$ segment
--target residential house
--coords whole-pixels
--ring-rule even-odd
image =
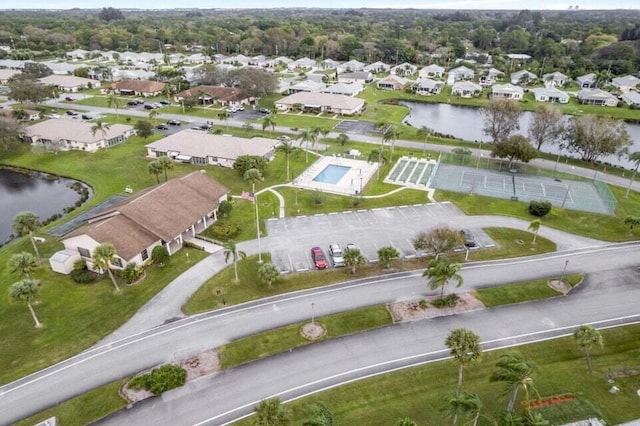
[[[293,62],[293,60],[285,56],[278,56],[280,57],[276,57],[273,61],[273,66],[282,66],[282,65],[286,66],[292,62]]]
[[[35,146],[42,145],[46,147],[54,147],[60,150],[81,150],[89,152],[95,152],[102,148],[109,148],[124,142],[131,136],[135,134],[135,130],[133,126],[118,124],[114,124],[97,131],[93,129],[94,123],[64,118],[43,121],[26,128],[22,136],[23,140]]]
[[[178,93],[174,97],[176,102],[181,102],[186,99],[193,98],[197,98],[199,102],[203,104],[217,102],[224,106],[231,106],[231,107],[250,104],[254,103],[256,99],[253,97],[246,96],[240,89],[221,86],[214,86],[203,85],[193,87]]]
[[[522,87],[516,86],[508,83],[503,85],[496,85],[492,86],[492,90],[491,97],[494,99],[503,99],[518,100],[522,100],[524,96],[524,91]]]
[[[417,67],[414,65],[406,62],[395,66],[390,69],[390,74],[402,77],[409,77],[413,75],[413,74],[417,72]]]
[[[111,76],[110,80],[114,82],[125,80],[148,80],[155,76],[155,72],[151,71],[141,70],[126,69],[116,68],[111,69]]]
[[[305,70],[315,70],[317,67],[316,61],[306,57],[287,63],[287,68],[292,72],[299,72]]]
[[[40,120],[41,116],[40,111],[28,109],[14,109],[4,108],[0,110],[0,115],[7,117],[16,118],[14,112],[15,111],[19,111],[25,115],[19,120],[24,122],[29,121],[35,121]]]
[[[44,61],[40,63],[46,66],[51,70],[54,75],[67,76],[72,76],[75,70],[81,68],[86,67],[86,65],[80,64],[73,64],[65,62],[49,61]]]
[[[143,264],[150,259],[153,249],[158,246],[164,246],[171,256],[181,249],[185,241],[195,241],[195,235],[201,232],[217,220],[217,210],[221,202],[227,199],[228,189],[204,174],[197,171],[139,192],[90,218],[87,224],[64,236],[62,242],[66,250],[77,253],[87,264],[88,268],[93,269],[92,254],[99,245],[109,243],[115,247],[116,257],[110,266],[115,269],[122,269],[129,263]]]
[[[480,79],[480,84],[484,87],[488,87],[492,85],[499,79],[504,77],[505,73],[495,68],[491,68],[484,72]]]
[[[77,92],[83,89],[93,87],[93,85],[97,83],[93,80],[86,78],[78,77],[70,75],[49,75],[38,80],[41,84],[54,87],[61,91],[68,92]]]
[[[460,66],[449,70],[448,75],[447,84],[452,85],[454,82],[459,81],[470,80],[475,77],[475,71],[465,66]]]
[[[537,76],[531,72],[527,70],[523,70],[512,73],[510,76],[511,83],[515,85],[525,85],[534,83],[537,79]]]
[[[293,85],[288,88],[287,93],[290,94],[301,92],[319,92],[326,88],[326,84],[321,82],[317,82],[312,80],[304,80]]]
[[[622,94],[621,98],[623,102],[635,108],[640,108],[640,93],[634,92],[629,91]]]
[[[201,53],[194,53],[196,54],[189,55],[184,58],[184,62],[190,64],[202,64],[210,60],[211,59],[207,56]]]
[[[458,81],[453,84],[452,89],[452,95],[467,98],[478,96],[482,90],[481,86],[478,85],[469,81]]]
[[[619,102],[617,98],[611,94],[605,91],[598,89],[584,89],[579,91],[576,96],[580,103],[589,105],[593,105],[615,107]]]
[[[21,73],[21,71],[12,69],[0,69],[0,84],[7,84],[9,79]]]
[[[569,102],[569,97],[568,93],[560,90],[554,87],[547,87],[543,88],[534,88],[533,90],[534,96],[536,101],[541,102],[545,102],[558,103],[565,104]]]
[[[505,55],[510,59],[513,60],[517,60],[521,61],[531,59],[531,56],[526,54],[509,54]]]
[[[563,73],[557,71],[550,73],[544,74],[542,78],[545,86],[552,87],[561,87],[565,85],[571,79]]]
[[[441,78],[444,76],[445,68],[441,66],[435,64],[431,64],[422,68],[419,72],[419,77],[432,78],[430,77],[437,78]]]
[[[165,83],[147,80],[122,80],[113,84],[112,87],[115,91],[117,93],[121,95],[136,96],[151,97],[161,95],[166,85]]]
[[[336,83],[325,88],[320,91],[321,93],[325,93],[341,95],[350,96],[355,96],[361,92],[364,88],[362,84],[358,83]]]
[[[325,60],[321,62],[321,64],[322,68],[326,70],[329,69],[337,69],[341,64],[340,62],[330,59],[325,59]]]
[[[436,94],[440,93],[444,86],[444,82],[435,80],[425,77],[421,77],[415,82],[414,89],[415,93],[423,95],[429,95]]]
[[[626,76],[613,78],[611,82],[612,85],[620,90],[620,91],[625,92],[638,88],[640,84],[640,79],[636,77],[631,75]]]
[[[81,60],[85,59],[89,56],[91,52],[83,49],[75,49],[75,50],[68,52],[66,52],[65,57],[70,60]]]
[[[298,109],[307,112],[324,112],[333,113],[341,115],[352,115],[357,114],[363,111],[365,107],[365,101],[355,97],[323,93],[303,92],[299,92],[275,101],[275,106],[278,111],[286,111]]]
[[[148,158],[158,158],[162,156],[168,156],[177,161],[199,165],[213,165],[231,168],[238,157],[245,155],[260,156],[271,162],[275,154],[275,148],[281,142],[275,139],[256,137],[250,139],[226,135],[211,134],[201,130],[187,129],[171,135],[152,143],[146,145]]]
[[[355,60],[351,60],[342,64],[338,67],[338,71],[347,73],[354,72],[359,72],[364,71],[365,64],[359,61]]]
[[[373,72],[366,71],[347,73],[342,74],[338,74],[338,82],[343,83],[347,83],[347,84],[351,83],[368,84],[374,81],[374,77],[372,73]]]
[[[407,84],[411,83],[411,80],[405,78],[397,75],[390,75],[378,81],[377,81],[376,85],[378,89],[385,90],[402,90]]]
[[[365,66],[363,69],[364,72],[368,72],[376,74],[378,73],[387,72],[391,69],[391,66],[383,62],[379,61],[378,61],[371,64]]]
[[[595,88],[596,82],[596,74],[594,73],[590,73],[585,75],[577,77],[576,80],[581,89],[586,89]]]

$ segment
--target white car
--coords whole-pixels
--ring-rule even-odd
[[[342,249],[341,248],[337,243],[334,243],[329,245],[329,256],[331,257],[332,261],[334,267],[340,267],[345,266]]]
[[[282,141],[290,141],[291,139],[290,137],[285,135],[282,135],[277,137],[277,140]]]

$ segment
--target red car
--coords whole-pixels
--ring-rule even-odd
[[[311,256],[314,263],[315,268],[320,269],[326,269],[328,265],[327,259],[326,258],[321,248],[319,247],[313,247],[311,250]]]

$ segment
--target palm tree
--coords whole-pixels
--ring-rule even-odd
[[[150,111],[148,115],[151,120],[155,119],[160,113],[161,112],[157,109],[154,109]]]
[[[384,152],[381,150],[375,149],[370,152],[367,160],[369,163],[378,162],[379,164],[377,168],[377,178],[379,181],[380,177],[380,170],[382,167],[386,162],[386,157],[384,156]]]
[[[225,109],[224,109],[219,112],[218,113],[218,118],[223,121],[225,122],[225,129],[229,128],[228,127],[229,112]]]
[[[334,422],[333,417],[333,413],[329,409],[323,401],[305,406],[306,420],[302,424],[302,426],[333,426]]]
[[[340,133],[337,137],[336,140],[341,144],[339,145],[343,146],[349,141],[349,137],[348,135],[344,133]]]
[[[634,180],[640,166],[640,151],[636,151],[628,155],[628,160],[632,162],[635,165],[633,173],[628,186],[625,193],[625,198],[628,198],[632,184],[633,184]]]
[[[583,325],[577,328],[573,334],[574,339],[580,348],[586,355],[588,370],[590,374],[592,373],[591,352],[594,347],[603,347],[603,338],[600,332],[592,326]]]
[[[163,173],[163,169],[160,163],[156,160],[154,160],[148,164],[148,172],[156,177],[157,183],[158,184],[160,183],[159,179],[159,175]]]
[[[351,273],[356,274],[358,266],[362,266],[366,263],[366,259],[358,248],[352,248],[345,252],[344,257],[344,261],[347,266],[351,267]]]
[[[12,255],[8,262],[11,272],[19,272],[24,275],[27,279],[31,279],[31,274],[37,267],[37,259],[30,253],[26,252],[23,252]]]
[[[34,234],[41,226],[38,216],[34,213],[29,211],[18,213],[14,218],[13,225],[13,229],[21,236],[28,235],[30,239],[36,255],[38,262],[40,261],[40,257],[38,249],[35,241]]]
[[[397,140],[399,136],[399,133],[393,125],[389,125],[386,129],[382,136],[382,143],[389,142],[391,146],[391,161],[393,162],[394,147]]]
[[[156,160],[157,162],[164,174],[165,180],[166,183],[168,179],[168,175],[166,171],[174,169],[174,162],[170,157],[166,156],[162,156]]]
[[[476,425],[479,419],[482,406],[482,401],[477,393],[462,392],[459,394],[451,393],[445,396],[445,406],[441,409],[447,417],[452,417],[452,425],[455,426],[457,423],[459,413],[466,416],[472,416],[473,420],[469,424]]]
[[[423,155],[423,157],[426,157],[426,150],[428,137],[432,134],[432,130],[425,126],[421,126],[417,131],[417,136],[422,137],[424,138]]]
[[[298,140],[302,143],[305,143],[305,162],[308,163],[309,142],[314,141],[315,137],[315,136],[312,131],[307,129],[308,130],[301,130],[299,134],[296,136],[296,140]]]
[[[417,423],[410,418],[409,417],[405,417],[397,420],[395,426],[417,426]]]
[[[287,181],[291,181],[290,172],[290,155],[296,152],[299,148],[293,145],[293,143],[289,141],[284,141],[276,147],[276,152],[283,152],[286,156],[286,167]]]
[[[594,86],[597,88],[601,88],[605,86],[609,81],[611,77],[611,74],[609,70],[602,70],[604,71],[599,71],[595,73]]]
[[[482,349],[480,343],[480,337],[472,331],[464,328],[459,328],[451,331],[445,341],[446,346],[449,348],[451,356],[458,362],[459,366],[457,387],[456,394],[460,394],[461,389],[462,387],[464,367],[472,362],[480,359],[482,354]]]
[[[26,303],[35,323],[35,327],[39,328],[43,326],[39,321],[32,306],[32,302],[37,299],[39,292],[39,282],[29,279],[24,279],[13,284],[10,288],[10,296],[13,301]]]
[[[490,377],[490,382],[504,382],[506,385],[505,394],[511,393],[511,397],[507,407],[507,411],[513,411],[521,387],[525,393],[525,399],[528,408],[529,390],[533,385],[533,380],[530,375],[533,371],[533,365],[522,357],[517,351],[509,351],[500,357],[496,365],[497,368]]]
[[[110,125],[99,120],[91,127],[91,131],[93,136],[97,135],[95,134],[99,132],[100,132],[105,140],[107,136],[107,130],[111,129],[110,128]]]
[[[235,281],[238,282],[239,280],[238,276],[237,263],[238,258],[243,259],[246,257],[246,253],[237,249],[237,244],[235,240],[230,239],[222,243],[224,250],[223,255],[224,253],[225,263],[228,263],[229,258],[231,258],[233,262],[234,267]]]
[[[315,136],[314,140],[312,141],[312,145],[314,148],[320,137],[325,138],[329,135],[330,131],[330,130],[324,128],[316,127],[312,129],[312,131]]]
[[[288,423],[288,414],[281,404],[280,399],[276,397],[266,400],[261,401],[254,409],[255,413],[255,426],[282,426]]]
[[[93,253],[92,260],[94,268],[97,268],[102,274],[104,270],[106,270],[117,292],[120,292],[120,289],[113,274],[111,270],[111,263],[115,261],[116,257],[116,254],[114,246],[108,243],[105,243],[100,245],[95,248]]]
[[[280,271],[278,269],[273,263],[267,262],[260,266],[258,270],[258,275],[261,281],[268,284],[268,287],[271,288],[273,283],[278,277],[280,275]]]
[[[461,269],[462,265],[459,263],[453,263],[446,255],[439,258],[432,260],[427,268],[423,273],[423,277],[427,277],[430,289],[432,290],[441,289],[440,299],[444,296],[444,289],[449,280],[453,280],[457,282],[456,287],[460,287],[464,281],[462,276],[458,273]]]
[[[541,225],[541,221],[540,219],[536,219],[532,221],[531,221],[528,227],[528,230],[534,232],[534,237],[532,243],[533,244],[537,243],[536,242],[537,236]]]
[[[549,426],[550,422],[543,417],[541,413],[537,412],[526,411],[524,418],[524,422],[526,426]]]
[[[118,110],[121,106],[121,101],[116,95],[112,93],[107,98],[107,106],[110,108],[115,108],[116,112],[116,116],[119,117],[119,113]]]
[[[271,131],[269,133],[270,137],[275,129],[276,123],[274,119],[270,114],[269,116],[265,116],[261,121],[263,133],[268,127],[271,127]]]

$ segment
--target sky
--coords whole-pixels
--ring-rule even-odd
[[[546,9],[561,10],[578,5],[580,9],[640,9],[640,2],[636,0],[583,0],[579,1],[551,0],[436,0],[429,1],[421,0],[342,0],[338,2],[328,2],[324,0],[271,0],[267,2],[263,0],[125,0],[108,0],[104,1],[86,0],[3,0],[0,5],[0,9],[58,9],[81,8],[100,8],[108,6],[124,9],[128,8],[151,9],[196,8],[276,8],[299,7],[340,8],[409,8],[432,9],[508,9],[519,10],[524,9],[537,10]]]

